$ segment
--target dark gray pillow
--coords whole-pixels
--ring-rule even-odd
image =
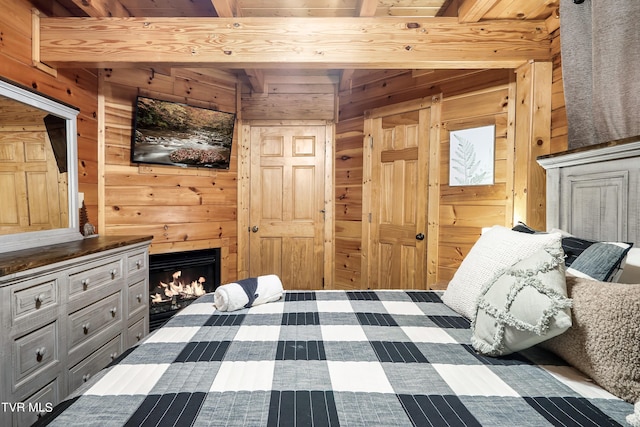
[[[622,264],[626,256],[632,245],[627,243],[607,242],[594,242],[587,246],[568,266],[565,259],[565,264],[569,268],[568,272],[576,271],[586,275],[595,280],[611,282],[616,279],[622,271]],[[563,248],[565,239],[563,237]]]
[[[520,221],[512,228],[512,230],[529,234],[536,234],[545,233],[545,232],[533,229],[526,224]]]
[[[562,236],[562,247],[565,253],[565,265],[570,273],[580,276],[585,275],[595,280],[604,281],[614,281],[621,275],[624,262],[628,252],[633,245],[632,243],[616,242],[601,242],[593,240],[581,238],[567,234]],[[546,232],[534,229],[522,222],[518,223],[512,230],[530,234],[540,234]]]

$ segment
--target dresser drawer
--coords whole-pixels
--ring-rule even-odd
[[[56,306],[59,302],[59,282],[57,276],[53,275],[51,276],[41,277],[36,280],[25,282],[11,288],[11,311],[13,320],[36,313],[45,311],[47,308]]]
[[[69,392],[72,392],[94,375],[109,364],[121,354],[122,344],[122,336],[118,335],[76,365],[69,369]]]
[[[69,315],[69,326],[68,330],[69,342],[69,350],[73,349],[106,328],[121,321],[122,317],[122,309],[121,292],[118,292],[73,313]]]
[[[52,411],[54,406],[59,403],[61,394],[60,391],[60,380],[57,378],[24,400],[24,410],[13,412],[13,426],[19,427],[26,426],[30,426],[40,419],[44,415]]]
[[[127,341],[127,347],[131,347],[135,345],[140,342],[145,335],[145,318],[143,318],[133,324],[128,328]]]
[[[123,278],[123,262],[122,258],[111,258],[111,259],[87,264],[82,267],[82,270],[77,271],[69,275],[69,299],[79,298],[84,295],[89,291],[117,282]]]
[[[142,252],[133,253],[129,254],[127,258],[127,270],[130,274],[147,269],[148,265],[148,258],[147,251],[140,251]]]
[[[13,345],[13,354],[14,384],[15,388],[19,387],[21,382],[29,376],[36,375],[58,361],[59,356],[58,341],[58,326],[57,322],[53,322],[33,332],[14,340]]]
[[[148,309],[148,299],[146,295],[148,284],[146,279],[142,279],[142,280],[130,285],[128,289],[128,318],[132,317],[141,311]]]

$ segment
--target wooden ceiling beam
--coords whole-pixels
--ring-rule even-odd
[[[378,0],[357,0],[355,12],[355,16],[362,17],[371,17],[375,16],[378,4]],[[350,88],[352,83],[351,80],[355,70],[351,69],[346,69],[342,71],[339,84],[339,91],[344,91]]]
[[[237,9],[237,2],[233,0],[210,0],[216,12],[219,17],[228,17],[239,16]]]
[[[494,21],[478,23],[460,24],[456,18],[434,18],[412,19],[387,17],[381,18],[235,18],[44,18],[40,20],[40,58],[44,62],[61,67],[131,68],[142,65],[167,64],[171,66],[245,68],[361,69],[490,68],[514,68],[530,60],[547,61],[551,59],[549,36],[544,21]]]
[[[89,17],[117,17],[122,18],[131,16],[130,12],[122,4],[119,0],[93,0],[89,1],[85,0],[71,0],[76,6],[84,11]]]
[[[465,0],[459,5],[458,14],[459,21],[464,23],[479,22],[482,17],[498,3],[502,0]]]
[[[237,1],[233,0],[211,0],[218,16],[218,17],[229,18],[236,16],[241,16],[241,12],[239,9]],[[252,92],[257,93],[265,93],[267,90],[267,85],[265,81],[264,71],[257,69],[244,69]]]
[[[252,92],[259,93],[263,93],[267,91],[267,85],[265,80],[265,76],[263,71],[258,69],[245,69],[245,73],[247,76]]]
[[[352,87],[352,79],[355,72],[355,70],[353,69],[346,69],[341,72],[339,84],[339,92],[348,91],[350,92]]]
[[[355,14],[355,16],[364,17],[370,17],[375,16],[378,4],[378,0],[357,0]]]

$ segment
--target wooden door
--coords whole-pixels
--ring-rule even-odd
[[[52,148],[45,131],[36,129],[32,130],[14,130],[3,126],[0,130],[0,192],[2,196],[0,208],[0,234],[6,234],[53,229],[67,226],[65,219],[68,211],[67,206],[66,172],[59,174]]]
[[[370,207],[369,281],[369,288],[384,288],[426,289],[427,206],[430,109],[419,104],[412,109],[398,108],[386,108],[372,111],[364,127],[370,131],[371,138],[369,142],[371,155],[370,166],[371,182],[370,186],[371,202]]]
[[[302,126],[251,126],[250,137],[251,148],[249,222],[249,276],[270,274],[277,274],[281,279],[285,289],[323,289],[325,213],[325,126]]]

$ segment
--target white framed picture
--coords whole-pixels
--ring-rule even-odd
[[[457,186],[490,185],[494,184],[495,135],[495,125],[484,126],[460,130],[450,131],[449,186]]]

